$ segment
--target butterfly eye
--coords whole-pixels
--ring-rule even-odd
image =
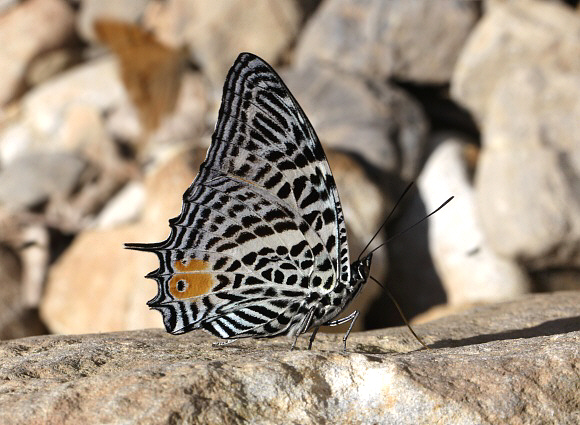
[[[186,291],[188,286],[187,284],[188,283],[183,280],[179,280],[176,285],[176,287],[177,291],[181,292],[185,292]]]

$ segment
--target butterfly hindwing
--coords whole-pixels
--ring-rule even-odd
[[[160,268],[147,276],[158,281],[159,293],[148,305],[161,311],[167,331],[178,334],[200,327],[222,338],[261,337],[300,333],[306,330],[300,327],[310,310],[321,317],[326,313],[311,306],[350,280],[345,225],[336,187],[320,143],[307,118],[276,72],[258,57],[244,52],[239,56],[227,76],[217,124],[208,153],[197,177],[184,195],[181,215],[170,220],[171,234],[166,241],[155,244],[128,244],[130,248],[156,252],[160,261]]]

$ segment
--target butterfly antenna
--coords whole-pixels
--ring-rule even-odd
[[[380,286],[387,294],[395,306],[404,322],[412,334],[422,346],[426,349],[430,349],[418,335],[414,331],[405,316],[400,306],[390,291],[377,280],[373,276],[369,276],[372,280]]]
[[[440,210],[452,200],[455,196],[451,196],[436,209],[409,227],[402,231],[394,235],[389,238],[385,242],[373,249],[370,253],[374,252],[394,239],[404,234],[418,225]]]
[[[389,214],[382,224],[360,253],[357,260],[360,260],[365,251],[366,251],[373,241],[377,236],[390,219],[390,218],[399,205],[406,194],[410,189],[413,186],[414,182],[411,182],[402,193]]]

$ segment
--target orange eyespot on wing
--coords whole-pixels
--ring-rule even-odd
[[[175,299],[186,299],[206,294],[211,290],[215,283],[212,274],[198,272],[208,269],[209,263],[202,260],[194,259],[184,261],[175,261],[173,265],[174,269],[178,271],[171,278],[168,283],[169,287],[169,292]]]

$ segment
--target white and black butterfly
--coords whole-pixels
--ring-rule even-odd
[[[224,339],[254,337],[297,336],[313,329],[309,349],[320,326],[332,326],[351,321],[351,328],[358,315],[357,311],[339,321],[335,319],[360,291],[369,274],[372,253],[350,265],[345,223],[336,185],[317,135],[297,102],[276,72],[265,62],[253,54],[241,53],[231,68],[225,82],[218,120],[210,148],[197,176],[183,197],[183,206],[180,215],[170,221],[171,234],[164,242],[149,244],[127,243],[126,248],[154,252],[159,258],[161,266],[146,277],[157,280],[159,294],[147,304],[161,312],[167,331],[175,335],[202,328]]]

